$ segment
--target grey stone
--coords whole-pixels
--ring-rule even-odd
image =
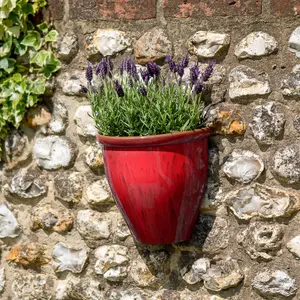
[[[300,149],[298,144],[289,144],[291,145],[284,146],[279,148],[272,157],[271,160],[270,169],[273,175],[279,180],[285,183],[290,184],[296,184],[300,183]]]
[[[223,195],[222,186],[221,188],[220,182],[214,180],[208,177],[207,179],[206,190],[201,205],[201,212],[206,213],[214,213],[222,203]]]
[[[28,138],[22,131],[18,130],[14,130],[5,140],[4,145],[4,161],[9,165],[6,167],[12,168],[27,160],[29,157],[31,153],[29,147],[29,143]]]
[[[67,32],[62,35],[59,35],[57,39],[57,52],[61,60],[69,62],[70,61],[75,57],[77,53],[79,48],[78,45],[78,39],[75,33],[73,32]]]
[[[269,76],[265,73],[260,72],[244,65],[240,65],[232,69],[229,75],[229,97],[233,100],[257,96],[261,96],[269,94],[271,91],[269,80]]]
[[[59,169],[63,167],[70,167],[74,161],[77,153],[74,146],[69,139],[65,137],[51,136],[46,137],[42,137],[37,139],[34,146],[33,153],[37,165],[47,170],[55,170]]]
[[[68,246],[62,243],[57,243],[54,248],[53,251],[52,256],[53,260],[52,265],[55,272],[59,272],[70,271],[73,273],[81,273],[83,270],[86,264],[88,257],[88,255],[86,249],[82,248],[71,248]]]
[[[247,150],[235,149],[227,160],[224,165],[224,172],[229,178],[233,179],[238,182],[243,183],[248,183],[258,178],[261,174],[264,169],[264,164],[259,156],[252,152]]]
[[[103,275],[104,278],[109,281],[116,282],[122,281],[123,279],[127,277],[128,271],[128,265],[129,261],[128,252],[128,248],[124,246],[116,245],[111,245],[107,246],[102,246],[96,249],[95,256],[97,260],[95,266],[95,270],[96,274]]]
[[[147,300],[149,299],[149,295],[145,294],[145,292],[143,291],[137,290],[133,288],[128,288],[128,289],[116,291],[117,290],[113,290],[109,295],[109,296],[108,300]]]
[[[92,117],[92,109],[90,105],[83,105],[85,106],[80,106],[77,110],[74,117],[74,121],[77,127],[77,133],[82,136],[87,137],[95,137],[97,134],[97,128],[95,127],[95,123]]]
[[[16,196],[23,199],[32,199],[37,198],[43,196],[47,194],[48,188],[46,184],[46,179],[41,175],[39,171],[31,169],[27,170],[26,169],[22,169],[12,178],[8,188],[9,192],[12,196]]]
[[[109,56],[114,55],[125,50],[129,47],[131,46],[131,40],[129,36],[124,32],[119,30],[111,29],[98,29],[95,33],[93,37],[93,41],[89,48],[95,48],[100,53],[104,56]]]
[[[82,85],[86,86],[87,81],[85,77],[85,73],[82,71],[74,71],[70,74],[71,73],[66,73],[58,80],[64,94],[70,96],[83,96],[84,94],[82,91]]]
[[[297,258],[300,258],[300,237],[299,235],[295,237],[289,241],[286,245],[289,251],[294,254]]]
[[[123,218],[124,217],[120,217],[119,221],[117,223],[117,227],[115,233],[115,235],[119,240],[123,241],[127,239],[131,234],[129,229],[126,223]]]
[[[282,81],[281,87],[282,93],[283,95],[293,97],[299,97],[300,95],[300,64],[298,64],[294,66],[291,73],[285,77]]]
[[[99,212],[91,210],[80,210],[77,215],[76,222],[76,227],[78,231],[81,235],[83,239],[88,240],[95,240],[108,239],[111,234],[112,226],[112,221],[109,214]]]
[[[237,44],[235,48],[235,55],[239,58],[245,58],[258,57],[268,55],[272,53],[278,49],[278,44],[274,37],[266,33],[261,31],[256,31],[258,32],[253,32],[248,35]]]
[[[216,264],[211,265],[206,274],[203,275],[204,282],[204,286],[209,290],[218,292],[221,291],[226,290],[230,288],[235,287],[243,280],[244,276],[236,260],[229,258],[225,260],[216,261]]]
[[[300,132],[300,116],[299,115],[295,117],[293,123],[295,129],[299,132]]]
[[[285,121],[284,114],[280,112],[278,106],[273,102],[268,102],[267,104],[263,105],[256,106],[254,110],[253,119],[251,123],[250,122],[250,127],[257,142],[263,145],[272,145],[277,137],[278,139],[283,132]]]
[[[83,193],[83,188],[85,184],[85,176],[79,172],[73,171],[66,171],[59,174],[54,178],[55,196],[57,198],[63,201],[73,203],[77,203],[82,199]]]
[[[252,223],[248,228],[242,231],[238,234],[237,239],[238,243],[242,245],[247,253],[252,259],[268,261],[272,259],[277,253],[281,249],[281,245],[283,234],[283,228],[279,224],[257,223]]]
[[[64,134],[66,129],[68,125],[68,111],[66,107],[63,103],[59,102],[55,102],[54,104],[51,121],[49,122],[48,126],[50,133],[57,134],[57,135]]]
[[[172,54],[172,44],[168,37],[166,32],[164,29],[155,27],[149,31],[142,35],[136,43],[135,48],[135,56],[138,63],[146,63],[150,61],[157,61],[163,59],[168,55]]]
[[[31,227],[34,231],[40,228],[46,230],[52,230],[58,232],[65,232],[69,230],[73,227],[73,223],[74,219],[72,214],[67,209],[61,208],[54,208],[50,205],[44,205],[34,209],[31,218],[32,223]]]
[[[4,292],[6,283],[5,270],[6,269],[2,267],[1,269],[0,267],[0,294]]]
[[[202,281],[203,279],[203,275],[206,274],[210,266],[210,263],[209,259],[205,258],[200,258],[193,263],[189,271],[187,272],[183,275],[183,279],[189,284],[193,284],[192,285]]]
[[[212,58],[219,55],[223,52],[229,47],[230,43],[230,35],[228,34],[211,31],[197,31],[188,41],[188,48],[190,53],[195,55],[201,58]]]
[[[289,217],[293,213],[299,210],[299,194],[275,188],[268,187],[264,185],[254,184],[253,185],[244,187],[238,190],[228,193],[224,201],[229,205],[230,209],[238,219],[245,220],[249,220],[254,217],[259,217],[265,219],[284,217]]]
[[[97,173],[104,173],[104,163],[101,146],[99,145],[101,144],[97,143],[90,146],[86,149],[84,154],[85,160],[85,162],[89,168],[93,171]]]
[[[11,289],[13,297],[13,300],[49,300],[52,298],[52,294],[53,282],[51,282],[47,276],[40,274],[30,274],[29,272],[23,273],[18,273],[15,274],[12,284]]]
[[[9,237],[13,238],[17,237],[20,233],[21,232],[21,228],[17,220],[14,215],[9,209],[6,204],[2,203],[0,205],[0,238],[4,238]],[[0,291],[1,289],[1,283],[0,285]]]
[[[267,299],[283,299],[287,298],[296,294],[297,290],[296,281],[289,276],[285,271],[279,270],[272,271],[268,270],[260,273],[256,275],[252,283],[252,286],[257,293],[261,295]]]
[[[100,210],[100,211],[114,204],[115,203],[113,198],[111,192],[109,185],[105,176],[104,175],[101,179],[94,182],[88,186],[85,192],[85,197],[90,207],[94,209]]]
[[[300,57],[300,26],[293,31],[290,37],[288,42],[289,46],[289,48],[288,48],[290,51],[295,53],[297,57]]]

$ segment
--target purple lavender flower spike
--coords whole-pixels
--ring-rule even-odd
[[[214,70],[214,67],[216,63],[214,61],[210,61],[212,62],[209,62],[208,66],[205,70],[201,76],[203,82],[207,81],[211,76]]]
[[[184,57],[181,63],[184,68],[188,67],[189,61],[189,53],[187,52]]]
[[[201,93],[203,90],[204,89],[203,82],[202,80],[198,80],[195,86],[195,92],[197,95]]]
[[[190,76],[191,86],[193,86],[196,82],[200,74],[199,68],[198,67],[196,63],[194,66],[190,68]]]
[[[143,96],[146,96],[147,95],[147,91],[145,87],[146,86],[140,86],[140,91]]]
[[[169,54],[166,58],[166,62],[168,63],[170,71],[174,73],[176,73],[176,65],[171,56]]]
[[[184,65],[183,67],[182,63],[179,63],[177,66],[177,72],[180,78],[182,78],[184,74]]]
[[[115,85],[115,89],[119,97],[123,97],[124,95],[124,91],[118,80],[117,79],[114,83]]]
[[[152,62],[148,62],[146,65],[148,72],[151,78],[152,77],[158,77],[160,74],[160,69],[158,65],[156,63]]]
[[[92,81],[93,77],[93,67],[92,63],[88,62],[88,65],[86,71],[86,78],[89,83]]]
[[[148,83],[150,79],[150,76],[148,70],[145,70],[141,72],[141,76],[143,80],[145,83],[145,84],[149,84]]]

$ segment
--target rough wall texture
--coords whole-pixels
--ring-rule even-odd
[[[0,274],[1,299],[27,300],[60,299],[99,299],[206,300],[229,299],[237,300],[258,299],[300,299],[300,273],[299,269],[300,245],[300,195],[299,191],[300,183],[300,67],[297,63],[300,47],[300,32],[298,15],[300,4],[299,0],[175,1],[166,0],[96,1],[59,0],[50,2],[49,11],[60,34],[57,50],[65,65],[55,82],[51,83],[44,104],[28,113],[20,130],[15,132],[6,142],[6,162],[0,170],[2,188],[0,210],[1,263]],[[176,58],[190,50],[194,61],[216,60],[218,64],[209,91],[211,102],[218,104],[211,112],[211,121],[223,117],[227,125],[218,129],[222,134],[210,138],[210,166],[207,192],[193,236],[190,241],[175,245],[151,247],[135,244],[111,197],[104,173],[101,150],[95,142],[95,129],[89,116],[90,106],[80,89],[87,60],[96,61],[104,55],[114,55],[116,63],[130,53],[142,64],[152,59],[162,62],[167,53],[173,52]]]

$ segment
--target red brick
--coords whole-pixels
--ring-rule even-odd
[[[63,19],[64,13],[64,0],[48,0],[48,10],[50,11],[50,15],[52,19],[56,20],[60,20]]]
[[[272,12],[275,15],[280,17],[281,16],[289,16],[296,15],[294,16],[300,15],[300,0],[272,0],[271,4]]]
[[[262,6],[262,0],[222,0],[185,0],[187,1],[179,0],[164,0],[163,6],[165,17],[170,17],[185,18],[189,17],[196,18],[203,16],[227,16],[250,15],[257,15],[261,14]]]
[[[77,19],[88,20],[92,19],[113,20],[136,20],[151,19],[156,17],[156,0],[88,0],[84,1],[80,0],[70,0],[70,19]]]

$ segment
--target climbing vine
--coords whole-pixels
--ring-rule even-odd
[[[46,83],[55,72],[59,70],[61,65],[59,61],[55,56],[51,49],[52,43],[56,41],[57,35],[57,31],[51,29],[49,25],[45,22],[37,25],[32,22],[33,16],[43,7],[47,4],[47,0],[0,0],[0,140],[4,140],[12,128],[18,128],[22,120],[27,109],[35,105],[41,99],[41,95],[45,94]]]

